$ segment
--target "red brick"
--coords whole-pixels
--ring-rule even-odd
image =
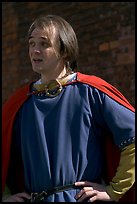
[[[3,82],[2,87],[2,101],[4,102],[15,89],[23,84],[28,83],[26,79],[30,80],[39,76],[32,72],[27,50],[27,48],[25,40],[29,26],[34,19],[39,15],[44,14],[54,14],[59,15],[66,19],[72,26],[76,32],[78,39],[80,51],[78,62],[79,66],[78,70],[85,73],[98,75],[113,85],[114,85],[125,94],[128,100],[135,104],[135,95],[134,93],[135,87],[133,82],[135,77],[134,71],[135,67],[135,19],[135,15],[134,11],[135,3],[133,2],[59,2],[2,2],[2,77]],[[129,91],[130,87],[132,87],[132,91]]]

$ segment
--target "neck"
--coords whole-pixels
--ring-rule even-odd
[[[56,72],[48,74],[42,75],[41,76],[41,82],[45,84],[48,84],[51,80],[55,80],[61,78],[65,76],[67,72],[66,69],[66,68],[65,66],[61,72]]]

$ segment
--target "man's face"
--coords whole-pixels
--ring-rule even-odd
[[[29,54],[32,65],[32,69],[36,72],[43,75],[52,73],[57,70],[56,69],[61,61],[57,56],[54,49],[46,36],[44,30],[39,28],[35,28],[31,34],[30,38],[29,39]],[[55,39],[55,29],[53,29],[53,32],[51,37],[51,41],[54,41]]]

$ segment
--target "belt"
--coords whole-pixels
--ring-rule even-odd
[[[79,189],[77,188],[81,189],[80,188],[79,186],[75,186],[75,184],[67,184],[69,185],[58,186],[51,189],[45,190],[47,191],[43,191],[40,193],[31,193],[31,198],[26,201],[29,202],[42,202],[44,199],[53,194],[56,193],[71,189]]]

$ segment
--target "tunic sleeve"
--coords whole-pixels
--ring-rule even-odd
[[[135,140],[135,113],[123,106],[106,95],[104,96],[103,109],[103,115],[105,122],[113,136],[115,144],[121,149],[125,147],[129,144],[133,143]]]
[[[120,162],[115,175],[110,183],[107,187],[107,191],[111,198],[116,201],[120,199],[133,185],[135,181],[135,145],[134,143],[129,145],[121,151]]]

